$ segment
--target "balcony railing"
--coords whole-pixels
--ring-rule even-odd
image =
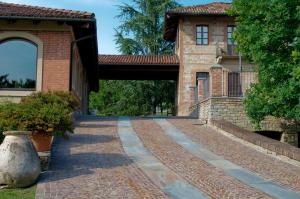
[[[237,45],[227,45],[227,49],[220,47],[219,46],[217,43],[217,48],[216,53],[217,57],[223,56],[227,57],[225,56],[238,56],[239,54],[237,50]]]
[[[238,56],[239,54],[237,50],[237,45],[227,45],[227,55],[230,56]]]

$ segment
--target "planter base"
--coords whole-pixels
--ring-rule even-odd
[[[51,151],[46,151],[48,152],[38,152],[38,154],[40,159],[41,167],[42,171],[46,171],[48,170],[51,158]]]

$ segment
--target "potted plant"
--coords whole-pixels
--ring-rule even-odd
[[[74,110],[78,107],[78,100],[72,95],[66,92],[41,92],[33,94],[29,97],[23,98],[19,104],[13,104],[11,103],[0,106],[0,126],[2,126],[3,130],[25,130],[33,132],[31,136],[32,141],[34,145],[38,152],[49,151],[51,147],[54,135],[60,135],[64,134],[66,130],[73,131],[73,123],[72,114]]]

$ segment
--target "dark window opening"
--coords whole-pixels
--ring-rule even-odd
[[[35,90],[36,86],[37,66],[37,46],[31,42],[23,39],[11,39],[0,42],[0,90]]]
[[[209,41],[208,36],[209,32],[208,31],[208,26],[206,25],[198,25],[196,28],[196,44],[199,45],[208,45]]]

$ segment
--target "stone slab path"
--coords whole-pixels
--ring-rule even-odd
[[[68,141],[61,138],[56,139],[53,149],[51,163],[49,171],[41,175],[37,188],[36,199],[62,199],[131,198],[219,198],[300,198],[300,168],[271,157],[230,139],[210,127],[199,125],[199,121],[190,119],[174,119],[128,118],[124,117],[112,118],[84,117],[78,122],[75,132]]]
[[[118,129],[119,134],[124,148],[126,152],[135,162],[147,175],[150,179],[168,195],[173,198],[179,198],[202,199],[209,198],[202,193],[202,192],[191,185],[177,175],[169,169],[161,162],[156,158],[145,148],[133,129],[132,129],[130,121],[128,118],[121,118],[119,122]]]
[[[206,149],[206,147],[199,143],[196,143],[189,139],[185,134],[180,131],[173,125],[164,119],[156,119],[156,121],[161,127],[165,132],[168,135],[184,148],[197,157],[214,166],[214,167],[223,171],[227,174],[241,181],[246,184],[259,190],[275,198],[292,198],[296,199],[300,197],[300,194],[296,193],[289,189],[279,185],[275,183],[264,179],[260,177],[256,174],[229,161],[224,159],[223,157],[217,155],[210,151]]]

